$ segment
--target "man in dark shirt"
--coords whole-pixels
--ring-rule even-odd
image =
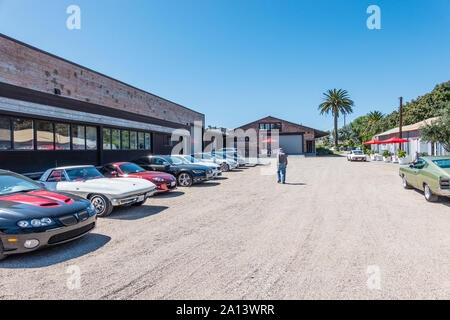
[[[277,155],[277,169],[278,183],[282,183],[285,184],[286,172],[286,168],[288,163],[287,156],[283,151],[283,150],[281,147]]]

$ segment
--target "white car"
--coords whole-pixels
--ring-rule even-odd
[[[40,177],[39,182],[49,190],[56,191],[62,191],[78,195],[90,200],[97,212],[97,215],[102,217],[110,215],[114,206],[133,205],[142,205],[148,197],[152,196],[156,191],[156,185],[149,181],[144,179],[132,178],[122,178],[120,179],[106,178],[93,166],[70,166],[49,169]]]
[[[243,166],[252,167],[256,166],[259,163],[253,159],[247,158],[245,158],[241,156],[241,152],[236,148],[223,148],[215,153],[219,155],[220,156],[224,154],[225,154],[231,158],[232,159],[238,162],[239,166]]]
[[[222,175],[222,171],[220,169],[220,165],[217,164],[212,162],[202,161],[193,157],[189,155],[172,155],[170,156],[181,160],[183,163],[188,164],[193,164],[200,165],[208,167],[212,170],[213,174],[212,179],[214,179]]]
[[[367,161],[367,158],[365,154],[360,150],[351,150],[347,155],[347,160],[350,161]]]
[[[217,157],[209,153],[198,153],[194,154],[194,158],[200,159],[205,162],[214,163],[219,164],[222,171],[229,171],[238,167],[238,163],[236,161],[228,159]]]

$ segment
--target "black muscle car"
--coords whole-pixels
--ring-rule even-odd
[[[67,242],[78,238],[90,232],[96,226],[96,211],[89,201],[74,195],[58,192],[51,192],[45,189],[41,184],[18,174],[8,171],[0,170],[0,260],[11,254],[30,252],[43,247]]]
[[[177,184],[182,187],[188,187],[195,183],[202,182],[213,178],[213,172],[211,168],[205,166],[192,164],[186,164],[180,159],[166,155],[152,155],[148,156],[144,156],[133,161],[135,163],[147,170],[152,171],[159,171],[169,173],[177,178]]]

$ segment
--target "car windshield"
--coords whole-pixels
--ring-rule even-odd
[[[84,167],[80,168],[66,169],[66,172],[70,180],[76,181],[80,181],[84,180],[93,179],[103,178],[104,177],[96,168],[92,167]]]
[[[27,180],[13,175],[4,174],[0,176],[0,195],[4,195],[12,193],[23,192],[27,192],[31,191],[42,190],[42,187],[36,183]]]
[[[440,159],[438,160],[433,160],[433,163],[440,167],[441,168],[450,168],[450,159]]]
[[[354,150],[353,153],[356,154],[363,154],[363,152],[359,150]]]
[[[190,164],[190,163],[189,159],[186,159],[185,156],[179,155],[176,155],[174,156],[171,157],[174,158],[181,160],[184,164]]]
[[[145,170],[139,166],[135,164],[131,163],[126,163],[128,164],[123,164],[119,166],[121,170],[124,174],[129,174],[136,173],[145,172]]]
[[[178,158],[169,156],[164,157],[165,161],[166,160],[171,164],[178,165],[183,164],[183,161]]]

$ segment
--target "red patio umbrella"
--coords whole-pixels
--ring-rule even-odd
[[[362,144],[366,145],[379,144],[384,143],[380,141],[375,139],[371,139],[373,140],[368,141]]]
[[[394,138],[391,138],[387,140],[380,142],[384,144],[393,143],[400,143],[409,142],[409,140],[397,137],[392,137]]]
[[[278,140],[271,138],[269,138],[262,141],[264,143],[270,143],[275,142]]]

